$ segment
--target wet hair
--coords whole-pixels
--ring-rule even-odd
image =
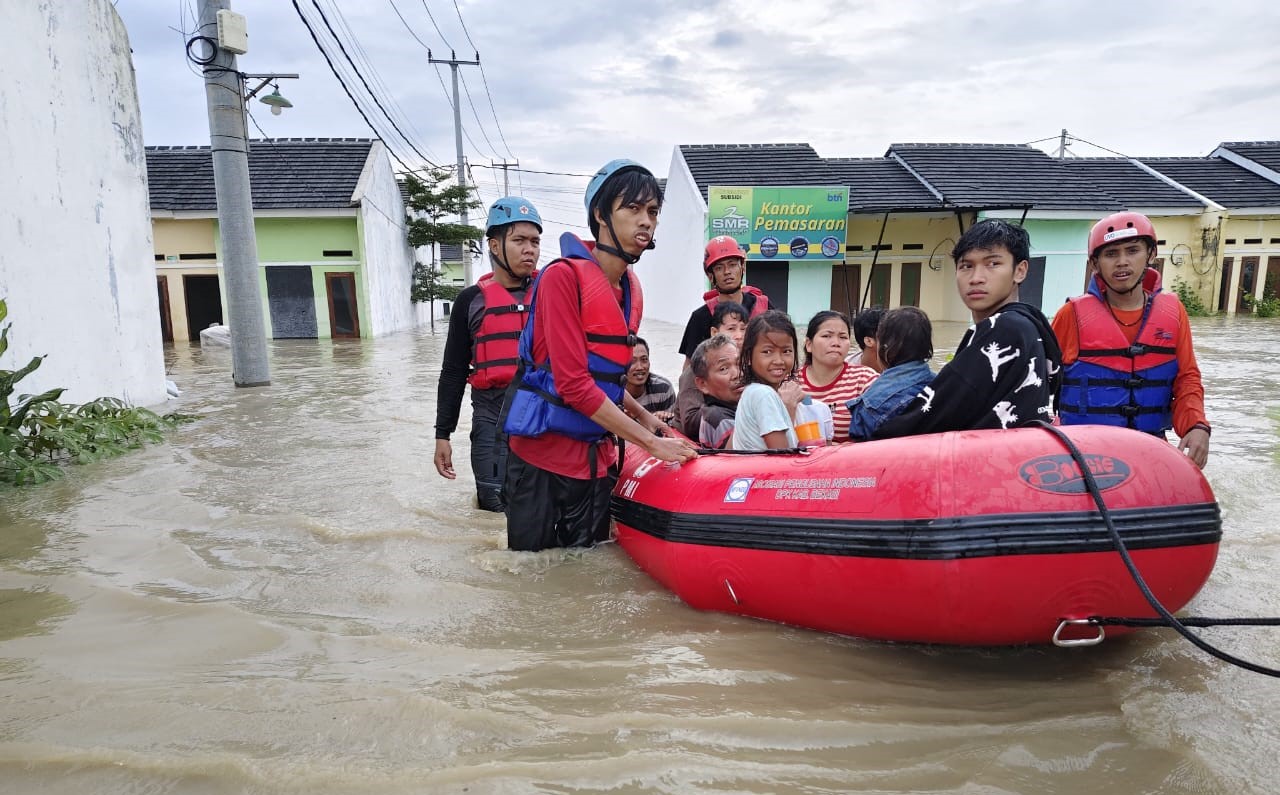
[[[711,327],[716,328],[720,327],[727,316],[736,316],[744,323],[748,322],[750,318],[749,313],[741,303],[730,301],[718,303],[716,307],[712,312]]]
[[[864,338],[869,337],[875,338],[880,323],[885,312],[885,308],[877,306],[861,310],[854,316],[852,324],[855,340],[860,350],[865,350]]]
[[[690,358],[690,366],[695,377],[706,379],[709,373],[709,358],[712,353],[728,345],[736,345],[726,334],[717,334],[698,344]]]
[[[952,259],[958,263],[962,256],[975,249],[993,249],[999,246],[1006,248],[1012,256],[1014,265],[1029,259],[1030,237],[1025,229],[1002,219],[986,219],[974,225],[962,235],[952,251]]]
[[[887,368],[910,362],[927,360],[933,357],[932,332],[930,320],[924,312],[915,307],[908,306],[894,309],[885,313],[880,323],[877,335],[880,357]]]
[[[748,324],[739,358],[741,383],[745,386],[758,380],[751,367],[751,360],[754,349],[762,337],[771,332],[781,332],[789,335],[793,343],[793,350],[799,350],[797,333],[794,325],[787,314],[777,310],[769,310],[751,319]]]
[[[809,322],[806,333],[806,340],[812,342],[819,329],[826,321],[837,318],[843,321],[846,327],[852,332],[852,327],[848,318],[844,314],[834,310],[822,310],[815,314]],[[812,354],[806,349],[805,356],[805,364],[808,365],[812,363]]]
[[[656,200],[660,209],[663,199],[663,195],[657,179],[652,173],[642,167],[633,166],[617,171],[605,180],[596,194],[588,214],[588,224],[593,238],[599,239],[600,225],[595,216],[595,210],[599,209],[602,217],[606,220],[610,219],[614,204],[620,196],[623,206],[633,202],[644,203]]]

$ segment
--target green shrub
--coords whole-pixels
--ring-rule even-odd
[[[1204,305],[1199,296],[1188,284],[1180,279],[1175,279],[1172,285],[1172,289],[1178,296],[1189,316],[1207,316],[1211,313]]]
[[[0,369],[0,482],[18,485],[43,482],[60,477],[63,462],[85,463],[117,455],[146,443],[162,441],[164,431],[193,418],[179,414],[158,415],[144,408],[131,407],[116,398],[101,398],[79,406],[58,402],[64,388],[52,389],[38,395],[19,394],[14,398],[17,383],[39,367],[44,357],[37,356],[17,371]],[[10,323],[0,327],[0,358],[7,351]],[[0,298],[0,324],[7,318],[7,303]]]

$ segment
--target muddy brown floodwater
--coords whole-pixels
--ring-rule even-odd
[[[1280,683],[1212,660],[1166,630],[1085,648],[961,649],[875,643],[689,609],[643,574],[614,544],[584,552],[508,553],[502,518],[474,509],[464,425],[454,437],[460,480],[439,479],[431,464],[436,376],[445,336],[424,331],[367,341],[278,341],[271,345],[273,386],[233,389],[228,352],[182,347],[168,351],[171,376],[186,392],[169,407],[201,415],[162,445],[71,471],[62,482],[2,495],[0,506],[0,793],[60,793],[622,793],[1274,793],[1280,779]],[[1189,610],[1200,615],[1280,615],[1278,377],[1280,322],[1234,317],[1194,322],[1215,434],[1207,473],[1224,511],[1224,536],[1216,571]],[[1204,633],[1235,653],[1280,666],[1280,631],[1214,629]],[[657,372],[676,376],[679,327],[646,323]],[[962,332],[957,324],[937,324],[938,348],[948,351]]]

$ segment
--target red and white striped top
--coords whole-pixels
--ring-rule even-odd
[[[804,366],[800,372],[802,390],[811,397],[828,405],[832,412],[834,424],[834,442],[848,442],[848,432],[850,421],[850,414],[846,406],[846,402],[861,395],[868,386],[878,377],[879,373],[870,367],[846,363],[837,378],[825,386],[815,386],[809,379],[809,365]]]

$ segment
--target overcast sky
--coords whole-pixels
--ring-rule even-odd
[[[465,151],[485,203],[496,198],[501,172],[479,166],[514,156],[526,170],[587,173],[613,157],[634,157],[665,177],[675,144],[809,142],[821,156],[881,156],[892,142],[1028,142],[1057,136],[1060,129],[1127,155],[1204,156],[1222,141],[1280,139],[1280,3],[1269,0],[1230,2],[1013,2],[994,0],[825,2],[772,0],[694,0],[513,2],[449,0],[296,0],[354,91],[364,92],[324,25],[322,10],[368,82],[419,151],[439,164],[456,162],[448,67],[429,67],[426,46],[438,57],[472,58],[478,49],[484,68],[460,67],[473,101],[462,100]],[[239,0],[231,8],[247,17],[251,51],[238,59],[242,72],[300,73],[279,87],[295,106],[277,117],[255,102],[253,118],[270,137],[371,135],[317,49],[290,0]],[[183,43],[194,31],[199,0],[117,0],[117,8],[130,32],[147,144],[209,144],[202,79],[185,60]],[[552,219],[582,225],[581,178],[513,172],[511,180]],[[364,102],[380,133],[405,159],[416,159],[368,100]],[[1071,150],[1086,155],[1107,154],[1078,142]]]

